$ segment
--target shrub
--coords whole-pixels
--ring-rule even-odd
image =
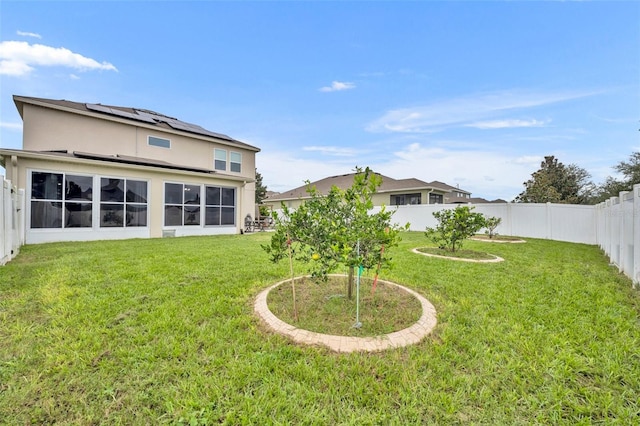
[[[483,214],[472,212],[475,207],[463,206],[459,206],[454,209],[447,209],[434,212],[433,215],[438,221],[438,225],[434,228],[426,227],[425,235],[442,249],[454,252],[462,247],[462,242],[466,239],[472,236],[485,226],[485,218]]]
[[[501,218],[497,217],[487,217],[489,218],[485,218],[485,226],[486,230],[485,232],[489,237],[491,240],[494,236],[498,235],[495,231],[498,226],[499,226],[501,222]]]

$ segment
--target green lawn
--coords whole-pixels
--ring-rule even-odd
[[[401,246],[391,251],[396,267],[380,277],[414,289],[429,299],[438,310],[438,324],[433,334],[418,345],[379,353],[336,354],[322,348],[297,346],[281,336],[265,332],[253,313],[253,299],[263,288],[288,277],[288,264],[271,265],[259,244],[267,242],[270,234],[36,245],[23,247],[19,256],[0,270],[0,424],[9,424],[291,424],[490,424],[640,424],[640,296],[595,246],[528,239],[526,244],[494,244],[470,241],[464,247],[498,255],[506,260],[496,264],[480,264],[425,257],[409,251],[430,244],[421,232],[403,234]]]

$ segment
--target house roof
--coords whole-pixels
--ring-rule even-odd
[[[459,189],[436,181],[429,183],[414,178],[402,179],[396,179],[377,173],[382,179],[382,183],[377,190],[378,193],[403,191],[438,190],[448,192],[454,189],[461,192],[469,193]],[[327,194],[333,186],[341,188],[348,188],[352,186],[355,173],[333,176],[309,183],[314,186],[320,194]],[[308,185],[306,184],[297,188],[267,197],[266,201],[278,201],[308,198],[309,196],[307,192]]]
[[[77,151],[69,152],[67,150],[51,151],[40,151],[9,149],[4,149],[0,148],[0,165],[6,166],[6,160],[12,156],[28,158],[49,159],[59,160],[70,162],[106,162],[119,163],[126,166],[139,168],[140,167],[148,168],[165,169],[193,174],[194,173],[211,175],[239,181],[253,182],[244,177],[223,174],[213,170],[182,165],[175,164],[159,160],[119,155],[106,155],[81,152]]]
[[[75,102],[66,100],[57,100],[14,95],[13,99],[22,118],[24,104],[29,104],[77,113],[107,119],[129,121],[133,124],[146,127],[159,128],[165,131],[176,132],[186,132],[200,137],[213,138],[222,143],[258,152],[260,149],[220,133],[210,131],[198,125],[182,121],[172,117],[153,111],[139,108]]]

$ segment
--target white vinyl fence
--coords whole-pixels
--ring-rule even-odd
[[[0,192],[0,265],[3,265],[17,255],[19,249],[24,243],[24,190],[18,190],[11,185],[11,182],[2,178],[2,189]]]
[[[612,263],[619,267],[619,271],[630,277],[636,285],[640,285],[640,184],[636,184],[632,191],[619,193],[619,197],[614,197],[596,206],[598,225],[598,244],[603,251],[608,254]]]
[[[601,248],[620,271],[632,279],[634,285],[640,285],[640,184],[636,184],[632,191],[624,192],[596,206],[556,204],[503,203],[497,204],[476,204],[474,211],[489,216],[500,217],[502,221],[496,231],[503,235],[537,238],[597,245]],[[0,194],[0,266],[12,259],[24,243],[25,229],[25,197],[23,189],[18,190],[7,180],[2,178],[3,185]],[[456,205],[410,205],[394,207],[386,207],[396,209],[392,221],[402,225],[409,223],[412,231],[424,231],[426,227],[433,227],[438,224],[432,212],[456,207]]]
[[[615,197],[594,206],[558,204],[512,203],[488,204],[476,204],[474,211],[488,216],[500,217],[502,220],[496,231],[503,235],[537,238],[588,244],[599,246],[609,258],[611,263],[617,266],[620,272],[631,278],[634,286],[640,286],[640,184],[636,184],[632,191],[620,193],[619,197]],[[457,205],[407,205],[398,207],[393,216],[394,223],[403,225],[409,223],[412,231],[424,231],[426,227],[436,227],[437,221],[433,216],[433,212],[445,209],[453,209]]]

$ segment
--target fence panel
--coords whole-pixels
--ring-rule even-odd
[[[633,270],[633,254],[634,250],[633,245],[634,234],[633,207],[633,192],[625,192],[620,194],[620,219],[621,223],[620,230],[620,257],[619,270],[629,276],[632,276]]]
[[[5,264],[8,260],[7,251],[7,245],[10,243],[9,238],[6,234],[5,218],[7,206],[6,208],[5,204],[9,202],[9,200],[6,195],[6,188],[7,182],[3,178],[3,183],[2,188],[0,192],[0,265]]]
[[[3,178],[0,193],[0,265],[3,265],[16,256],[19,250],[20,246],[24,244],[23,236],[24,234],[24,190],[17,191],[12,187],[11,182]]]

